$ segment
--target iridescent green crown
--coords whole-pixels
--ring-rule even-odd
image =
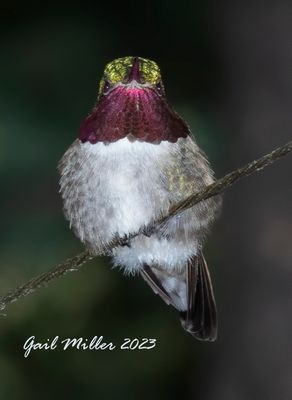
[[[125,82],[132,67],[135,59],[139,59],[139,70],[144,83],[148,83],[153,86],[157,84],[161,79],[160,69],[155,62],[144,58],[130,56],[117,59],[107,64],[105,68],[103,77],[100,82],[99,90],[99,94],[103,93],[105,82],[108,81],[112,85]]]

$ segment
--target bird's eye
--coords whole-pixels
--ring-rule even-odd
[[[109,90],[111,86],[109,82],[110,81],[105,80],[104,82],[103,93],[109,92],[107,91]]]
[[[163,90],[161,82],[159,81],[156,85],[156,89],[159,94],[162,94]]]

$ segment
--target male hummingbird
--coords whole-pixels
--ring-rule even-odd
[[[116,238],[122,238],[137,232],[167,212],[172,205],[210,184],[214,181],[213,173],[205,156],[194,140],[187,125],[167,102],[159,68],[155,62],[139,57],[125,57],[117,59],[106,65],[100,84],[97,101],[92,111],[81,124],[79,136],[65,153],[59,165],[61,175],[60,190],[63,199],[65,215],[76,234],[93,255],[107,247],[115,266],[121,266],[127,274],[140,274],[156,294],[179,311],[183,328],[198,339],[213,341],[217,335],[217,323],[216,306],[208,268],[202,252],[203,241],[219,207],[219,198],[210,198],[173,217],[150,236],[143,233],[110,250],[110,243]]]

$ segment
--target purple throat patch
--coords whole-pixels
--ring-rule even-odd
[[[163,141],[175,142],[181,137],[187,137],[189,133],[189,129],[187,125],[183,120],[171,107],[167,102],[164,97],[160,96],[154,89],[146,87],[140,87],[118,86],[100,98],[92,111],[81,124],[79,138],[83,142],[89,142],[93,144],[99,142],[114,142],[120,139],[127,137],[132,141],[136,140],[143,141],[150,143],[159,143]]]

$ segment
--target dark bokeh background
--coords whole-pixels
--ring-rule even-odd
[[[2,293],[83,249],[63,218],[58,190],[57,162],[78,133],[78,126],[95,101],[98,82],[105,64],[115,58],[127,55],[138,55],[156,60],[161,67],[169,99],[189,123],[199,143],[207,153],[218,177],[291,139],[292,74],[291,35],[292,9],[288,1],[195,1],[191,2],[122,2],[118,5],[110,2],[88,6],[72,2],[58,8],[1,6],[0,43],[0,171],[1,195],[0,288]],[[288,156],[282,161],[243,181],[226,193],[223,212],[206,246],[206,254],[213,277],[220,318],[219,339],[211,344],[198,342],[182,331],[175,311],[166,307],[139,278],[126,278],[117,270],[111,270],[109,258],[97,258],[77,273],[69,275],[37,293],[10,306],[0,320],[0,399],[102,398],[111,399],[147,399],[286,400],[292,397],[291,354],[292,324],[291,320],[292,200],[291,175],[292,159]],[[156,349],[148,351],[39,351],[24,360],[22,345],[31,334],[41,341],[55,336],[92,338],[94,334],[119,344],[124,337],[155,337],[158,342]]]

